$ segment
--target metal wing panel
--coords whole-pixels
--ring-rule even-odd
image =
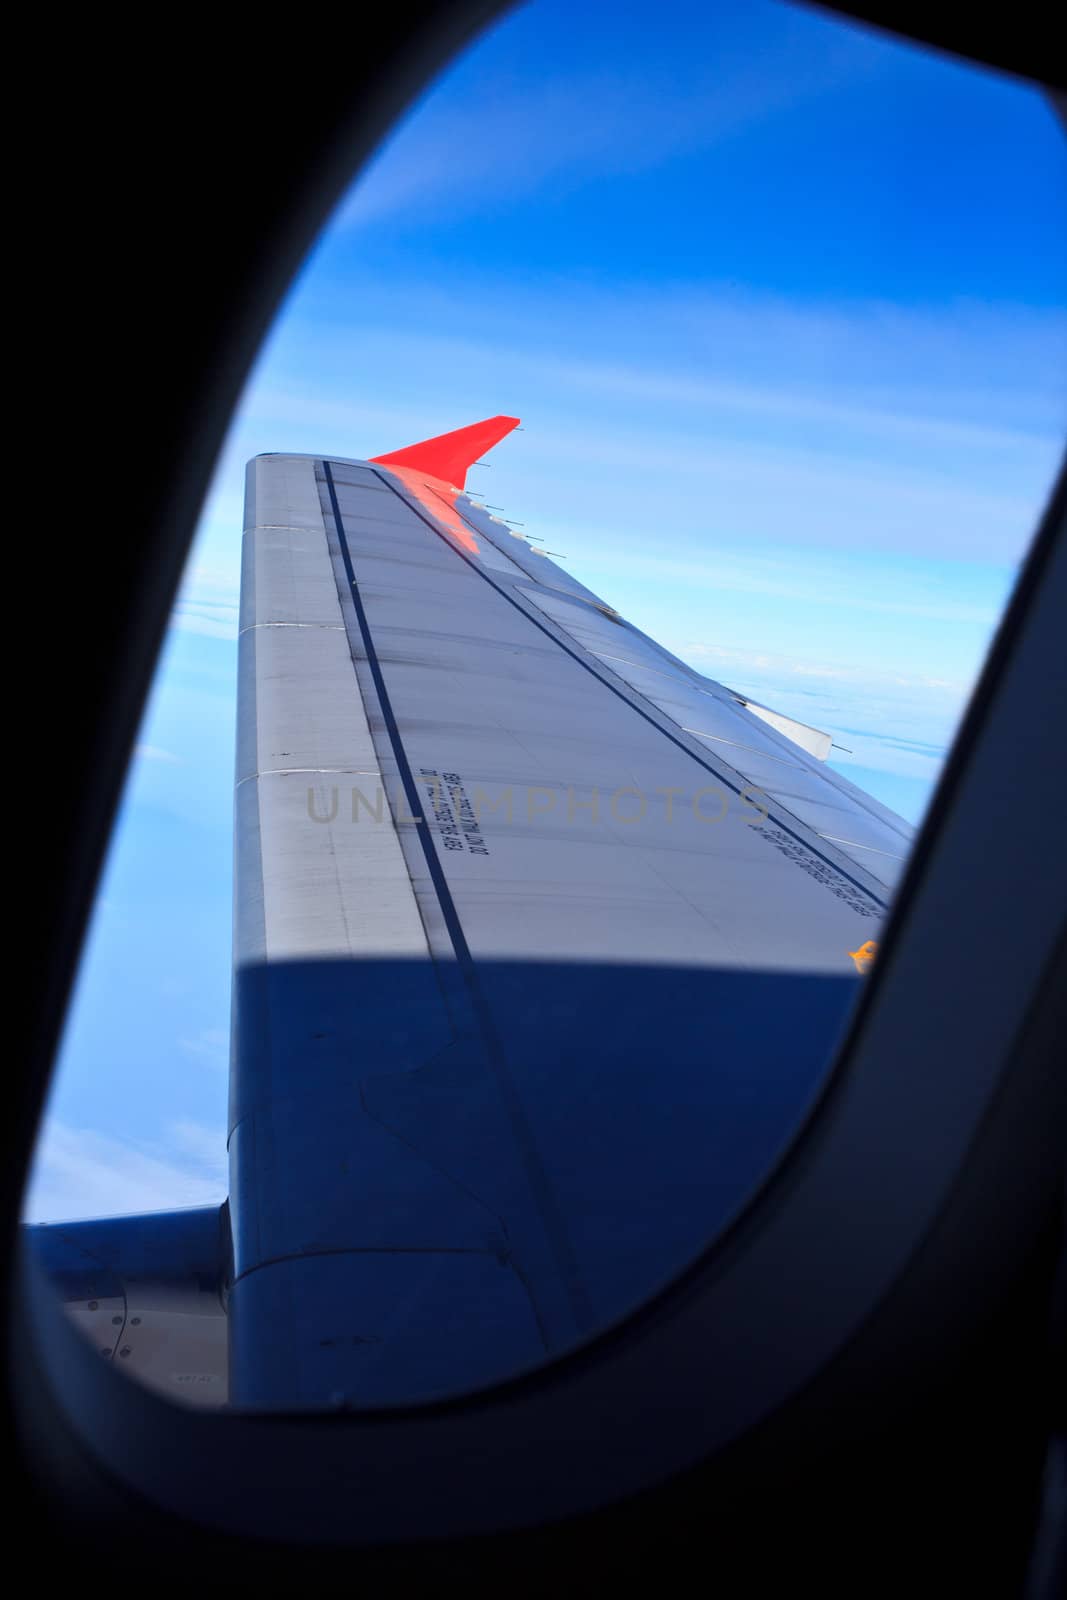
[[[732,766],[742,779],[761,787],[789,811],[793,819],[811,827],[819,837],[889,888],[894,884],[908,852],[910,829],[884,808],[865,805],[859,791],[837,785],[815,757],[718,684],[702,687],[669,669],[652,644],[589,607],[579,607],[551,595],[532,593],[529,598],[597,659]]]
[[[409,1401],[490,1380],[566,1347],[625,1312],[689,1260],[752,1194],[811,1103],[858,982],[853,953],[876,932],[885,906],[878,880],[774,797],[747,794],[749,757],[784,788],[812,783],[813,760],[628,625],[450,489],[409,468],[277,458],[256,465],[256,493],[277,527],[252,508],[242,663],[232,1184],[237,1275],[231,1300],[237,1403],[280,1405]]]
[[[224,1304],[229,1242],[225,1210],[215,1207],[28,1226],[23,1234],[40,1267],[48,1274],[69,1316],[101,1354],[135,1380],[173,1400],[203,1408],[224,1405],[228,1395],[227,1329]]]
[[[608,882],[641,884],[646,895],[663,894],[658,857],[692,849],[709,864],[750,856],[760,809],[741,801],[744,773],[735,769],[736,790],[725,799],[694,806],[694,797],[712,788],[721,768],[703,765],[567,652],[483,577],[459,547],[453,548],[415,511],[396,519],[388,553],[383,555],[373,523],[360,516],[360,503],[349,494],[344,522],[353,571],[401,740],[412,768],[473,804],[495,784],[496,809],[478,801],[487,855],[446,849],[442,869],[463,884],[489,885],[500,874],[512,898],[525,877],[536,890],[551,863],[551,881],[582,882],[584,859],[608,852]],[[494,920],[481,935],[474,903],[461,919],[471,947],[522,956],[554,948],[575,957],[606,948],[634,960],[675,959],[680,950],[647,936],[637,923],[620,928],[609,914],[602,919],[601,944],[572,934],[565,925],[546,929],[517,908],[504,927]],[[846,971],[850,961],[839,930],[827,934],[822,951],[816,934],[828,899],[832,918],[842,905],[770,852],[779,900],[763,907],[767,938],[791,938],[806,962]],[[789,742],[749,717],[753,737],[780,750]],[[713,939],[707,946],[685,944],[693,960],[714,961],[723,953]],[[699,706],[736,724],[744,716],[703,695]],[[589,609],[536,595],[540,607],[585,612]],[[768,946],[744,949],[739,959],[760,966]],[[578,841],[575,828],[587,817],[595,832]],[[512,788],[511,821],[505,817],[502,790]],[[592,613],[596,626],[619,633],[617,625]],[[688,908],[680,902],[675,907],[679,927],[688,921]],[[722,905],[716,925],[728,925],[731,907]],[[443,824],[432,817],[430,827],[440,835]],[[767,851],[757,833],[754,853]],[[592,790],[599,796],[594,820]]]

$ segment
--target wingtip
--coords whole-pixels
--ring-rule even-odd
[[[419,470],[461,489],[465,487],[466,473],[470,466],[520,424],[520,418],[500,414],[467,426],[371,459],[376,464],[403,467]]]

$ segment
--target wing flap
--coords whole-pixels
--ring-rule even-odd
[[[67,1314],[104,1357],[139,1382],[175,1401],[207,1408],[223,1405],[228,1398],[228,1343],[224,1300],[229,1257],[229,1217],[225,1206],[26,1226],[23,1233],[29,1248],[60,1294]]]

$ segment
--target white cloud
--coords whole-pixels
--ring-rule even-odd
[[[207,1128],[191,1122],[174,1123],[162,1144],[136,1143],[48,1119],[39,1139],[24,1206],[24,1220],[32,1222],[71,1220],[220,1203],[226,1197],[225,1130]]]
[[[698,47],[665,63],[651,47],[644,29],[638,65],[594,63],[586,71],[561,64],[573,60],[569,24],[552,65],[533,75],[506,67],[488,34],[488,47],[477,45],[421,103],[359,179],[340,210],[336,225],[353,229],[389,218],[491,216],[551,184],[556,193],[612,177],[649,171],[673,157],[727,145],[741,133],[880,69],[886,46],[827,27],[817,64],[798,74],[790,57],[795,23],[786,12],[764,38],[758,64],[731,47],[724,30],[715,30],[715,55]],[[611,29],[625,28],[625,18],[612,14]],[[489,72],[480,65],[484,55],[494,63]],[[552,24],[542,16],[542,32]]]
[[[135,753],[138,758],[166,764],[181,764],[181,758],[172,752],[161,747],[143,743],[136,745]]]
[[[178,603],[171,620],[171,627],[179,631],[220,639],[235,640],[238,636],[238,617],[237,608],[219,608],[214,610],[201,606],[194,606]]]
[[[1067,322],[1059,311],[1006,305],[891,306],[871,300],[827,306],[722,286],[673,285],[667,294],[621,284],[599,294],[566,281],[530,287],[478,281],[460,289],[367,285],[351,295],[359,314],[284,329],[249,392],[237,438],[253,447],[372,454],[501,408],[526,417],[526,433],[494,454],[490,483],[512,512],[558,542],[572,523],[584,541],[610,530],[656,532],[652,553],[731,537],[826,549],[859,548],[959,560],[1015,563],[1024,550],[1056,470],[1067,404],[1063,373]],[[374,398],[353,400],[352,371]],[[577,558],[582,546],[555,544]]]
[[[172,1123],[169,1130],[170,1142],[177,1150],[195,1165],[205,1178],[212,1180],[220,1186],[224,1195],[227,1183],[228,1167],[224,1129],[210,1127],[187,1118]]]
[[[689,640],[669,645],[672,651],[688,661],[694,659],[700,669],[713,662],[726,663],[740,671],[756,669],[768,671],[778,680],[789,676],[823,678],[846,681],[866,696],[884,695],[896,686],[912,691],[943,690],[953,703],[966,693],[968,686],[963,680],[954,681],[921,674],[903,675],[893,672],[873,670],[863,665],[844,665],[771,654]]]
[[[211,1028],[203,1030],[193,1037],[180,1039],[179,1044],[183,1052],[209,1066],[224,1069],[228,1067],[229,1057],[229,1033],[224,1029]]]
[[[241,516],[235,512],[224,529],[224,547],[229,546],[229,559],[213,563],[196,558],[184,577],[171,619],[171,627],[181,631],[219,638],[236,639],[239,625],[240,589],[239,556]],[[232,510],[232,496],[223,484],[218,485],[203,519],[196,544],[199,548],[204,529],[219,518],[221,501],[223,511]]]
[[[837,747],[832,753],[834,764],[846,768],[851,766],[934,783],[942,767],[967,700],[969,684],[916,673],[910,675],[787,657],[687,641],[671,645],[674,653],[717,680],[784,713],[830,733]]]

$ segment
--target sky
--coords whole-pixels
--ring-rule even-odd
[[[236,626],[245,461],[264,450],[367,457],[502,411],[524,420],[470,481],[630,620],[706,674],[834,734],[839,769],[910,820],[920,821],[1055,473],[1067,424],[1067,142],[1046,104],[1024,85],[773,0],[737,5],[531,0],[480,38],[412,109],[343,200],[295,281],[248,382],[218,463],[148,707],[100,890],[26,1202],[27,1216],[40,1221],[213,1202],[225,1196]]]

